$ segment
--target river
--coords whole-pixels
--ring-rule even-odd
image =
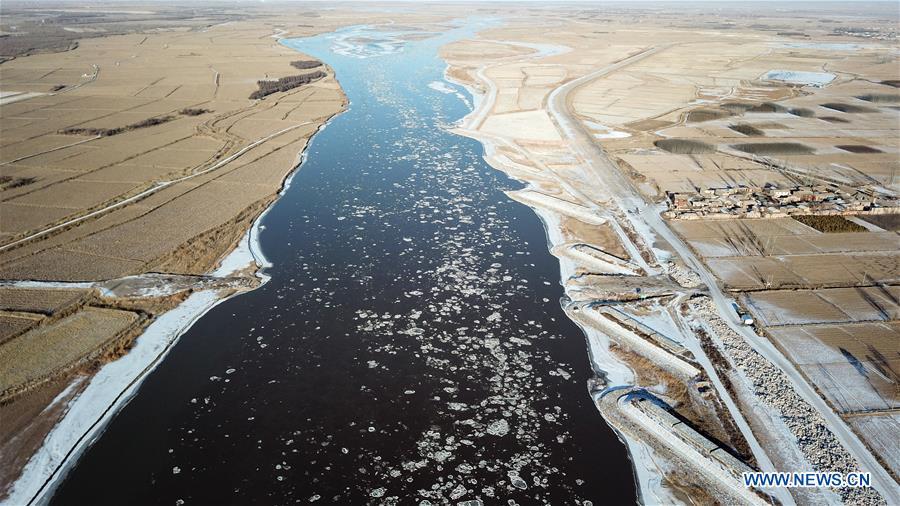
[[[272,279],[259,289],[221,303],[193,325],[58,486],[51,502],[57,504],[366,503],[432,504],[480,499],[487,505],[512,500],[521,504],[635,503],[634,475],[625,449],[594,408],[585,384],[592,376],[584,336],[562,313],[558,263],[548,252],[543,224],[530,209],[509,199],[502,191],[522,186],[485,164],[480,143],[452,134],[445,128],[472,110],[462,89],[443,82],[444,62],[436,55],[440,45],[473,35],[480,23],[467,23],[422,37],[359,26],[284,44],[331,64],[352,105],[312,139],[305,161],[290,186],[262,221],[260,239]]]

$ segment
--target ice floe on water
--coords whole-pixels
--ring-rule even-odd
[[[472,107],[469,97],[449,85],[448,82],[440,81],[433,81],[428,84],[428,87],[436,91],[446,94],[450,94],[454,95],[462,101],[470,110]]]
[[[761,76],[761,80],[767,80],[780,81],[795,84],[807,85],[817,87],[822,87],[830,83],[836,76],[832,73],[804,71],[778,70],[770,70]]]
[[[401,37],[402,33],[376,30],[368,26],[362,26],[340,31],[330,37],[332,41],[332,51],[336,54],[362,59],[394,54],[402,52],[406,42]]]
[[[428,87],[439,92],[447,94],[452,94],[456,93],[456,90],[450,87],[447,83],[439,81],[433,81],[428,84]]]

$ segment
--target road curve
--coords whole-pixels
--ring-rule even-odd
[[[731,306],[733,300],[724,294],[714,276],[662,219],[658,207],[647,203],[633,185],[609,159],[604,151],[593,139],[579,120],[572,116],[569,105],[569,96],[572,91],[585,84],[665,49],[670,46],[659,46],[646,50],[558,87],[548,96],[548,110],[574,151],[578,153],[586,165],[605,186],[610,198],[616,201],[632,223],[637,216],[657,234],[669,243],[686,263],[700,275],[725,322],[759,353],[785,373],[792,383],[794,388],[824,419],[836,437],[848,452],[853,456],[864,470],[871,473],[874,488],[884,497],[888,504],[900,504],[900,488],[845,422],[832,410],[799,373],[793,365],[766,339],[757,335],[752,329],[736,322]],[[637,215],[629,213],[632,209],[636,210]]]

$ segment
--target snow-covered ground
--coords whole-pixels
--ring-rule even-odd
[[[828,51],[855,51],[869,46],[852,43],[835,43],[813,42],[788,42],[779,44],[782,47],[802,49],[812,49]]]
[[[28,92],[6,91],[0,91],[0,105],[7,105],[16,102],[21,101],[40,96],[46,95],[46,93],[36,92]]]
[[[883,457],[888,467],[892,469],[894,473],[900,474],[900,446],[897,442],[897,436],[900,432],[900,414],[895,411],[891,414],[853,417],[849,422],[872,447],[876,448]]]
[[[605,125],[591,121],[584,120],[583,122],[591,131],[593,136],[597,139],[616,139],[627,138],[631,136],[629,133],[615,130]]]

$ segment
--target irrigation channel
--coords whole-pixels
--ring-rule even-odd
[[[485,503],[624,504],[636,502],[634,479],[625,448],[600,417],[585,387],[592,375],[583,334],[562,314],[558,263],[548,252],[543,224],[530,209],[509,199],[502,191],[522,186],[484,163],[481,144],[448,132],[446,127],[472,110],[462,89],[443,82],[439,46],[474,34],[481,25],[470,22],[424,38],[362,26],[310,38],[281,41],[332,65],[352,105],[314,138],[305,161],[287,191],[263,219],[261,241],[272,279],[261,288],[216,306],[189,330],[62,481],[50,502],[60,504],[341,503],[455,503],[479,498]]]

